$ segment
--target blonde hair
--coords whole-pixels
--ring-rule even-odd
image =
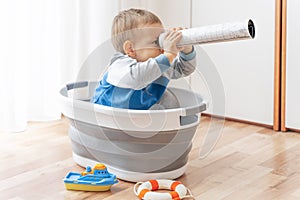
[[[149,11],[141,9],[137,9],[131,8],[131,9],[120,11],[118,15],[114,18],[112,26],[111,35],[111,40],[113,45],[115,49],[116,50],[124,53],[123,49],[123,45],[126,40],[130,40],[133,39],[134,34],[131,30],[139,28],[142,25],[153,24],[157,23],[162,24],[161,20],[156,15]]]

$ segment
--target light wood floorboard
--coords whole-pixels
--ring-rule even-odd
[[[278,132],[262,127],[230,121],[212,120],[208,117],[203,117],[193,141],[193,148],[189,156],[188,168],[185,174],[178,179],[191,190],[196,199],[203,200],[213,200],[222,199],[226,200],[245,199],[279,200],[300,199],[300,134],[292,132]],[[63,178],[70,171],[83,171],[84,169],[74,163],[72,156],[71,144],[68,135],[68,121],[64,118],[55,122],[30,123],[27,131],[19,133],[12,133],[0,132],[0,199],[7,200],[55,200],[64,199],[68,200],[91,199],[119,200],[138,199],[133,192],[133,183],[126,182],[121,180],[107,192],[91,192],[69,191],[64,188]],[[221,132],[217,131],[215,127],[222,127]],[[219,142],[214,143],[217,137]]]

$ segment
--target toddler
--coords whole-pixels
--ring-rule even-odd
[[[159,46],[158,41],[159,36],[164,30],[161,20],[151,12],[141,9],[131,9],[122,11],[114,18],[112,28],[112,44],[117,52],[111,58],[108,69],[105,73],[95,90],[92,100],[95,103],[108,106],[120,108],[144,110],[149,109],[165,109],[179,107],[176,97],[166,89],[170,79],[177,79],[189,75],[195,70],[196,62],[196,53],[193,46],[185,46],[180,48],[176,46],[182,36],[180,32],[181,28],[174,28],[168,31],[167,35],[163,41],[163,49]]]

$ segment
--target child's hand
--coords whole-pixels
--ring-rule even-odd
[[[191,45],[187,45],[179,48],[181,52],[186,53],[184,54],[188,54],[192,52],[193,48],[193,46]],[[183,30],[183,28],[182,27],[178,27],[176,28],[171,29],[175,31]]]
[[[177,45],[177,44],[181,39],[183,34],[175,29],[172,30],[168,33],[164,39],[163,43],[164,53],[168,58],[170,62],[170,64],[177,55],[179,51],[181,51],[182,48],[178,48]]]
[[[178,31],[173,29],[174,30],[170,30],[165,37],[163,43],[163,47],[165,52],[168,52],[174,54],[176,54],[182,49],[177,47],[177,43],[181,40],[182,36],[182,33]]]

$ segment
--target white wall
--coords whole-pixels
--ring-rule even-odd
[[[190,20],[191,14],[190,10],[191,6],[191,0],[150,0],[152,1],[147,1],[147,8],[155,13],[161,18],[163,22],[165,27],[169,28],[174,27],[178,27],[189,28],[190,26]]]
[[[186,28],[190,27],[190,20],[191,14],[190,10],[191,6],[191,0],[120,0],[120,8],[121,10],[131,8],[143,8],[151,11],[157,15],[162,21],[165,27],[169,28],[172,27],[186,27]]]
[[[249,121],[272,125],[273,123],[273,90],[274,62],[275,4],[275,0],[242,0],[230,0],[224,1],[212,0],[208,1],[200,0],[192,0],[192,23],[193,27],[230,22],[240,21],[246,19],[253,19],[256,26],[256,38],[253,40],[237,41],[225,43],[202,45],[202,51],[200,51],[199,64],[200,68],[211,67],[215,67],[223,83],[225,95],[225,116]],[[195,90],[200,89],[208,98],[212,98],[204,83],[194,78],[192,84]],[[219,98],[216,94],[214,98]],[[208,78],[213,79],[213,77]]]
[[[300,27],[299,20],[300,16],[299,12],[300,8],[300,0],[287,0],[287,52],[286,57],[287,61],[286,66],[286,81],[287,79],[286,86],[287,86],[286,91],[286,127],[291,128],[300,129],[300,78],[299,80],[300,70],[299,47],[300,41],[299,34],[300,36]]]

